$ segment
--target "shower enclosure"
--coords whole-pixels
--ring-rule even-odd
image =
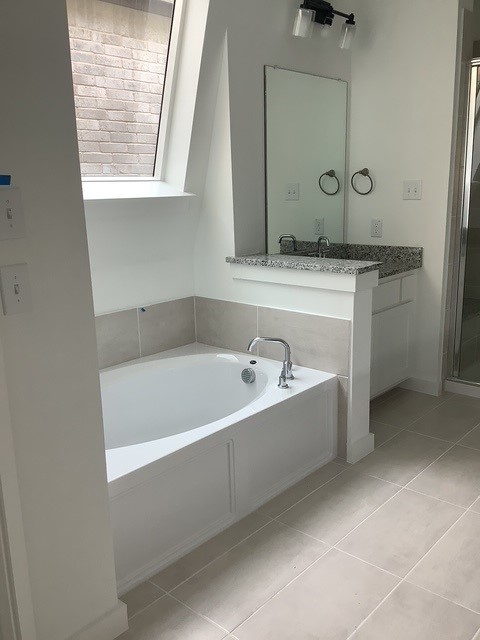
[[[472,61],[470,68],[470,77],[468,99],[466,109],[466,130],[463,163],[463,185],[459,186],[463,190],[462,197],[460,238],[455,269],[453,275],[456,281],[457,296],[455,310],[453,340],[453,360],[451,364],[451,372],[454,380],[466,382],[480,386],[480,93],[480,57]]]

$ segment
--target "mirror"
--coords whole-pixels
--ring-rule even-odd
[[[267,236],[267,253],[280,253],[279,237],[283,234],[293,234],[297,240],[316,242],[320,235],[327,236],[331,242],[343,243],[344,239],[347,96],[347,82],[268,66],[265,69],[266,196]]]

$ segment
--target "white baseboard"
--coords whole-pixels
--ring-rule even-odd
[[[347,463],[353,464],[357,462],[363,458],[374,450],[374,434],[370,433],[353,443],[347,443]]]
[[[450,392],[467,396],[478,398],[480,398],[480,386],[463,382],[452,381],[450,380],[445,380],[444,385],[444,390]]]
[[[75,634],[68,640],[113,640],[128,630],[127,606],[118,599],[116,607]]]
[[[437,381],[417,378],[412,377],[408,379],[399,385],[401,388],[439,397],[442,393],[442,383]]]

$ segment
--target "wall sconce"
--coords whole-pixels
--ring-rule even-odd
[[[356,29],[354,14],[347,14],[335,10],[330,3],[324,0],[304,0],[297,12],[293,30],[293,36],[307,38],[312,36],[314,23],[321,25],[321,37],[328,37],[335,15],[347,18],[343,25],[339,45],[343,49],[350,49],[355,35]]]

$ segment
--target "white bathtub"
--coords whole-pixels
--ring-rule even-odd
[[[336,376],[304,368],[295,367],[295,378],[286,391],[277,387],[281,363],[257,357],[216,350],[200,345],[190,346],[102,371],[101,380],[107,463],[118,587],[121,593],[136,585],[213,535],[247,514],[312,471],[336,456],[336,425],[337,385]],[[241,379],[241,371],[248,366],[256,371],[256,381],[246,385]]]

